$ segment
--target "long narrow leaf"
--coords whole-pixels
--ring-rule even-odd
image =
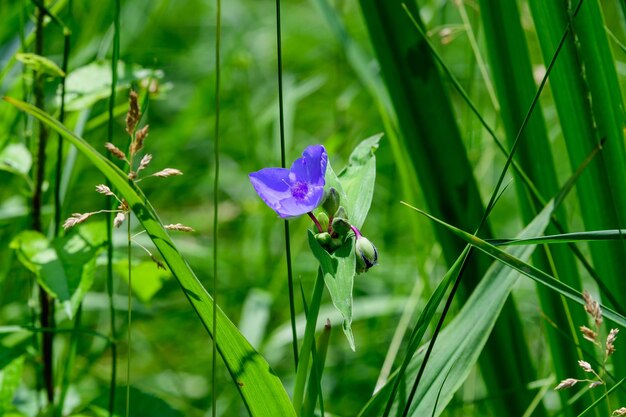
[[[138,187],[133,182],[128,180],[125,174],[82,139],[45,113],[30,105],[5,96],[6,101],[37,118],[68,140],[98,169],[108,178],[127,202],[145,229],[180,285],[184,293],[198,315],[207,332],[211,335],[211,326],[213,310],[212,299],[178,251],[161,223],[154,209]],[[272,371],[265,359],[252,347],[226,315],[218,307],[217,314],[218,337],[216,341],[220,355],[224,361],[233,380],[242,397],[246,407],[252,416],[295,416],[295,412],[279,379]]]

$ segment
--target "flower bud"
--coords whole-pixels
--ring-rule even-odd
[[[324,212],[319,212],[316,217],[323,231],[324,230],[328,230],[329,224],[329,219],[328,215]]]
[[[372,267],[377,264],[378,254],[376,247],[366,238],[362,236],[357,236],[355,247],[356,257],[356,271],[359,273],[365,272]]]
[[[332,242],[331,241],[332,239],[329,233],[327,232],[322,232],[324,233],[319,233],[315,235],[316,240],[323,246],[327,245]]]
[[[351,229],[351,225],[345,218],[337,217],[333,219],[332,226],[333,231],[339,235],[340,236],[345,236]]]
[[[340,204],[340,197],[338,191],[334,187],[330,187],[325,193],[325,199],[322,205],[325,211],[331,215],[334,215],[338,209]]]

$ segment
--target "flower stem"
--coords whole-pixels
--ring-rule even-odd
[[[307,214],[312,220],[316,226],[318,230],[319,233],[323,233],[324,231],[321,225],[315,216],[312,212],[308,212]]]
[[[351,228],[353,232],[354,232],[357,239],[361,237],[362,237],[362,235],[359,229],[352,225],[351,224]]]

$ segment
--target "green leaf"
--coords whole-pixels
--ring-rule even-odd
[[[16,59],[21,62],[27,67],[37,72],[41,72],[41,73],[56,77],[64,77],[65,73],[56,63],[49,59],[45,57],[31,53],[16,53]]]
[[[353,301],[352,292],[355,273],[356,261],[354,249],[354,239],[350,237],[346,239],[342,245],[333,254],[329,254],[318,242],[313,234],[309,229],[308,234],[309,245],[314,255],[319,262],[324,276],[324,281],[330,293],[333,304],[343,317],[343,323],[342,327],[352,350],[356,349],[351,327],[352,321],[352,307]]]
[[[6,412],[12,409],[12,404],[15,392],[21,383],[23,365],[24,363],[24,356],[22,355],[3,368],[0,373],[0,415],[4,416]]]
[[[494,262],[489,268],[477,287],[455,318],[441,333],[426,367],[412,403],[409,415],[418,416],[431,415],[436,408],[434,415],[439,415],[450,401],[456,391],[463,383],[474,366],[519,275],[516,271],[499,262]],[[359,416],[381,416],[392,386],[398,376],[397,372],[392,378],[366,406]],[[395,397],[394,409],[398,408],[398,402],[406,398],[425,355],[423,350],[412,359],[404,378],[404,382],[398,385],[399,389],[405,391]],[[530,236],[541,233],[549,223],[555,204],[551,201],[533,221],[520,233],[520,237]],[[534,246],[512,248],[511,253],[515,256],[525,260],[529,259],[535,248]],[[409,355],[413,355],[417,349],[415,345]],[[456,262],[452,269],[458,269]],[[460,258],[464,258],[465,251]]]
[[[143,303],[149,303],[157,292],[162,288],[165,281],[171,278],[171,272],[158,268],[154,262],[142,262],[137,264],[132,264],[132,278],[133,282],[132,291]],[[126,261],[117,263],[115,266],[117,272],[126,280],[128,279],[128,263]]]
[[[364,140],[356,147],[350,156],[348,164],[339,174],[338,178],[348,199],[352,211],[348,211],[350,223],[356,227],[361,228],[365,220],[370,207],[373,196],[376,173],[376,161],[374,153],[379,146],[379,142],[383,134],[381,133]]]
[[[585,302],[580,292],[579,292],[553,277],[518,258],[479,238],[444,222],[414,207],[408,206],[443,226],[451,232],[482,251],[493,258],[507,265],[548,288],[557,292],[561,295],[574,301],[584,306]],[[605,318],[614,322],[622,326],[626,326],[626,317],[618,313],[614,310],[605,306],[601,306]]]
[[[16,236],[9,246],[15,249],[22,264],[35,274],[38,281],[50,295],[58,299],[64,306],[65,310],[69,317],[73,316],[87,291],[92,285],[94,278],[96,256],[103,247],[105,236],[103,223],[96,222],[73,229],[67,235],[57,239],[50,243],[46,237],[37,231],[25,231]]]
[[[5,100],[40,120],[56,131],[73,144],[98,169],[108,178],[121,196],[125,199],[161,254],[207,331],[216,341],[218,350],[251,416],[295,416],[295,412],[280,381],[263,357],[251,346],[221,309],[217,309],[217,338],[212,333],[213,300],[174,245],[159,219],[154,209],[136,184],[128,180],[125,173],[95,150],[86,142],[50,116],[33,106],[5,96]]]
[[[0,153],[0,169],[20,175],[27,175],[31,169],[32,163],[32,156],[31,154],[24,144],[18,143],[14,143],[6,146]]]
[[[90,107],[99,100],[109,97],[111,88],[111,63],[107,61],[94,62],[70,72],[66,80],[66,90],[65,107],[66,111],[79,111]],[[162,71],[155,71],[147,69],[134,65],[125,64],[124,62],[118,62],[118,74],[117,91],[121,90],[128,89],[132,82],[149,78],[158,79],[163,77]]]

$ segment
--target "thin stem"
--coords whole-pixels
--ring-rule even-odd
[[[109,417],[114,416],[115,390],[117,375],[117,333],[115,315],[115,310],[113,298],[114,293],[113,282],[113,220],[112,216],[107,216],[107,293],[109,308],[110,329],[112,342],[111,345],[111,370],[109,386],[108,411]],[[115,108],[117,81],[118,79],[117,69],[119,57],[120,39],[120,0],[114,0],[114,27],[113,50],[111,64],[112,78],[108,109],[108,132],[107,139],[113,143],[114,110]],[[106,200],[106,209],[112,208],[113,203],[113,199],[109,196]],[[107,153],[109,160],[112,160],[111,155]]]
[[[324,231],[321,225],[318,220],[312,212],[308,212],[307,214],[312,220],[316,226],[316,229],[317,227],[319,233],[325,232]]]
[[[32,200],[33,217],[32,221],[33,229],[42,232],[42,203],[46,158],[46,148],[48,136],[48,131],[44,124],[40,122],[36,153],[37,157],[35,183],[35,187]],[[54,400],[53,355],[53,333],[42,334],[42,345],[43,377],[47,400],[49,404],[53,404]],[[54,303],[44,288],[39,287],[40,321],[42,327],[54,327]],[[43,56],[44,22],[45,12],[42,7],[37,7],[36,20],[35,51],[37,55]],[[34,91],[36,107],[44,111],[44,75],[36,71]]]
[[[132,275],[131,252],[131,218],[129,213],[127,224],[127,251],[128,273],[128,291],[127,308],[128,312],[127,317],[128,324],[127,331],[127,341],[128,345],[127,352],[126,387],[126,417],[129,417],[130,413],[130,379],[131,357],[132,346],[131,341],[132,306]]]
[[[214,164],[215,168],[213,194],[213,205],[214,209],[213,224],[213,303],[212,326],[213,341],[212,348],[212,370],[211,374],[212,384],[212,416],[217,417],[217,386],[216,382],[217,366],[217,294],[218,256],[218,206],[219,198],[218,194],[219,190],[219,165],[220,161],[219,156],[220,108],[220,76],[221,36],[221,0],[216,0],[217,9],[216,12],[216,34],[215,57],[216,62],[215,93],[215,118],[214,135],[215,139],[214,150]]]
[[[282,70],[282,50],[280,0],[276,0],[276,19],[277,23],[276,27],[277,43],[277,65],[278,87],[279,109],[279,124],[281,157],[281,165],[284,169],[286,165],[285,143],[284,120],[283,87]],[[298,367],[298,340],[295,319],[295,310],[291,256],[290,239],[289,224],[286,219],[284,223],[286,250],[287,273],[289,297],[290,313],[290,319],[292,334],[292,344],[294,359],[294,363],[296,370]]]

